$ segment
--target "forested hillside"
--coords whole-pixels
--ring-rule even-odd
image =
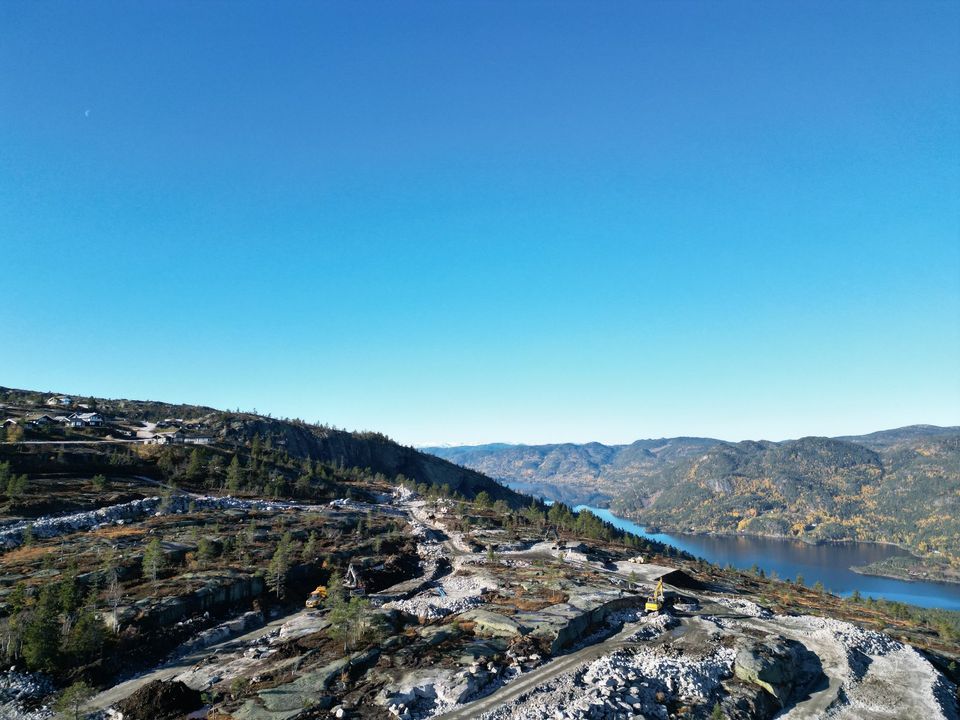
[[[895,542],[922,554],[942,552],[960,558],[960,427],[912,426],[858,437],[830,438],[811,437],[782,442],[752,441],[736,443],[690,438],[643,441],[624,446],[584,445],[514,446],[432,449],[435,453],[549,497],[585,502],[591,499],[607,499],[614,511],[669,530],[691,532],[745,533],[797,537],[812,540],[854,539]]]
[[[570,443],[537,446],[497,444],[445,448],[441,447],[422,448],[423,450],[466,467],[472,468],[501,481],[520,491],[574,504],[606,505],[619,496],[624,482],[633,482],[639,478],[656,475],[662,468],[678,460],[700,454],[721,441],[701,438],[674,438],[654,440],[640,440],[628,445],[611,446],[595,443],[579,445]]]
[[[355,469],[393,479],[399,476],[470,498],[482,491],[515,507],[528,504],[529,500],[478,472],[399,444],[376,432],[351,432],[295,419],[280,419],[249,412],[221,411],[206,407],[121,399],[75,398],[70,408],[51,410],[48,404],[54,394],[0,387],[0,413],[17,424],[0,430],[0,441],[9,432],[24,440],[102,439],[136,440],[138,430],[155,429],[156,422],[210,438],[211,445],[195,446],[195,453],[213,483],[227,483],[229,456],[245,464],[231,473],[233,486],[224,489],[279,496],[291,493],[298,482],[303,487],[315,479],[308,468]],[[104,416],[104,426],[74,430],[54,424],[36,426],[34,419],[55,413],[95,409]],[[186,446],[130,446],[115,447],[116,463],[140,464],[145,457],[186,457]],[[174,480],[173,471],[160,461],[159,468]],[[42,446],[27,446],[37,453]]]

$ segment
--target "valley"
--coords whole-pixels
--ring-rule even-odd
[[[790,539],[813,543],[841,541],[877,542],[895,545],[912,555],[909,574],[888,564],[875,565],[869,572],[901,578],[956,579],[960,564],[960,427],[913,426],[861,436],[836,438],[810,437],[776,443],[764,441],[732,443],[702,438],[676,438],[638,441],[630,445],[605,446],[598,443],[535,446],[493,445],[425,449],[431,453],[485,473],[509,485],[542,497],[580,505],[603,506],[644,526],[678,534],[746,535]]]

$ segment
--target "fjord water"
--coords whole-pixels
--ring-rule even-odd
[[[623,530],[672,546],[720,566],[730,564],[739,569],[749,569],[755,564],[769,574],[775,571],[781,579],[794,579],[798,574],[803,576],[805,585],[810,586],[819,581],[830,591],[845,597],[857,589],[865,597],[869,596],[926,607],[960,610],[960,585],[930,582],[913,582],[856,574],[849,568],[853,566],[861,566],[889,557],[908,553],[891,545],[857,542],[814,545],[794,540],[748,536],[722,536],[649,533],[640,525],[615,515],[608,509],[579,505],[574,510],[587,510]]]

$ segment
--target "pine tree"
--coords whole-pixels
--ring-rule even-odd
[[[199,448],[194,448],[190,455],[186,471],[186,475],[187,479],[193,482],[197,482],[205,476],[205,466],[202,453]]]
[[[78,611],[66,640],[66,649],[78,664],[89,661],[97,657],[102,650],[104,639],[104,626],[96,612],[97,594],[93,589],[85,599],[83,605]]]
[[[10,474],[6,483],[6,494],[12,498],[18,498],[24,494],[28,485],[28,476],[25,474]]]
[[[243,469],[241,464],[237,455],[234,455],[228,467],[226,475],[226,489],[232,493],[240,491],[243,485]]]
[[[25,627],[22,650],[23,656],[28,666],[33,670],[49,672],[56,670],[60,643],[60,631],[59,610],[54,585],[46,585],[41,591],[36,605]]]
[[[286,576],[291,563],[292,541],[289,533],[285,533],[281,538],[267,569],[267,585],[277,598],[281,600],[285,598],[286,584]]]
[[[303,548],[303,560],[306,562],[313,562],[317,556],[317,537],[315,531],[310,531],[307,541]]]
[[[159,537],[155,537],[145,546],[142,562],[143,574],[155,583],[165,563],[165,557],[160,539]]]
[[[65,690],[55,705],[55,709],[64,720],[80,720],[87,715],[86,710],[89,703],[95,693],[94,689],[82,680],[74,683]]]

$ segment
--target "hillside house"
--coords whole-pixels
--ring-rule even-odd
[[[160,434],[155,435],[152,439],[153,444],[179,444],[202,445],[210,445],[213,441],[213,437],[206,435],[188,435],[181,428],[172,433]]]
[[[73,399],[68,396],[52,396],[45,401],[45,405],[53,407],[68,407],[72,405]]]
[[[66,425],[69,427],[79,428],[80,427],[99,427],[104,425],[105,420],[103,416],[95,412],[87,412],[83,413],[74,413],[67,417]]]

